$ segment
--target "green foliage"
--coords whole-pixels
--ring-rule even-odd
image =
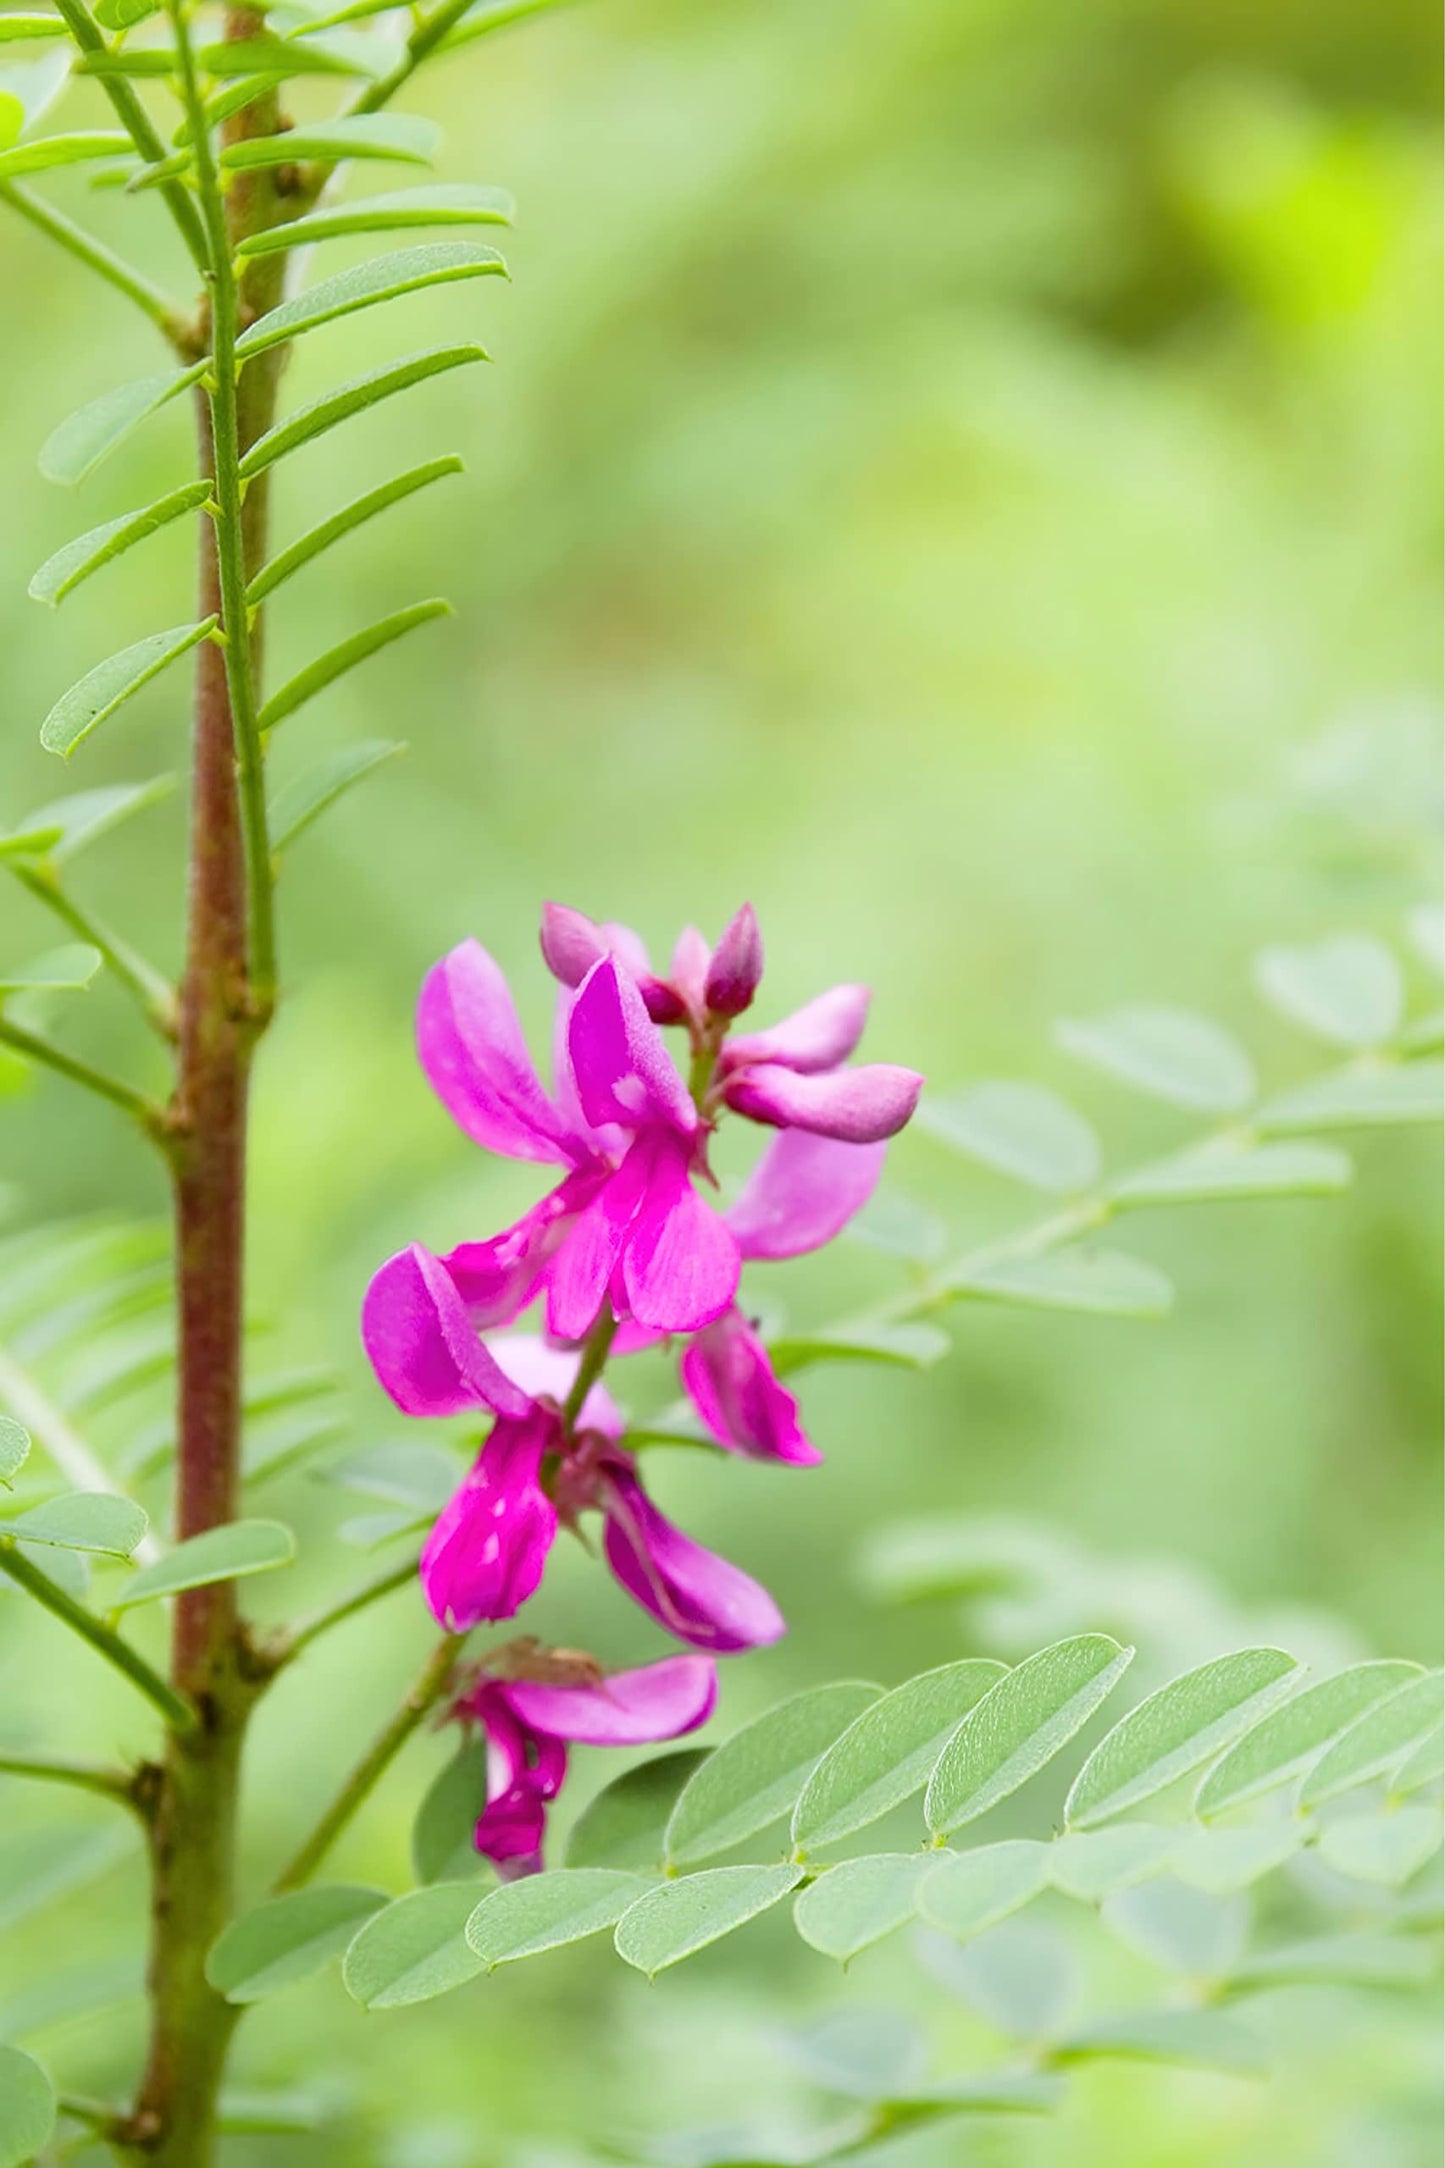
[[[881,1818],[924,1787],[943,1747],[962,1719],[1003,1675],[1004,1666],[983,1658],[946,1665],[903,1684],[859,1715],[810,1775],[792,1816],[793,1843],[808,1850],[832,1844]]]
[[[453,1882],[415,1891],[390,1903],[371,1917],[346,1949],[342,1976],[349,1994],[367,2009],[394,2008],[426,2000],[461,1986],[485,1969],[485,1962],[466,1941],[465,1928],[476,1906],[475,1885],[470,1882]]]
[[[341,642],[298,672],[266,701],[258,716],[258,727],[266,733],[353,668],[420,625],[450,614],[450,605],[442,598],[431,598],[392,613]]]
[[[56,605],[91,575],[176,518],[203,505],[211,493],[209,481],[199,480],[181,486],[145,508],[109,521],[79,537],[54,554],[33,574],[28,591],[33,599]]]
[[[342,117],[323,124],[299,127],[284,134],[247,137],[222,147],[220,164],[229,171],[246,171],[309,160],[327,163],[342,160],[383,160],[425,165],[435,157],[440,138],[435,124],[415,116],[368,114]]]
[[[56,2096],[47,2074],[31,2057],[16,2047],[0,2045],[0,2162],[7,2168],[20,2168],[20,2164],[30,2161],[48,2144],[56,2119]]]
[[[425,289],[494,274],[505,274],[505,262],[496,250],[470,241],[421,245],[367,261],[321,282],[262,316],[237,342],[237,356],[242,362],[274,347],[301,338],[314,329],[354,313]]]
[[[0,995],[84,990],[93,981],[103,962],[99,951],[85,944],[70,944],[51,952],[27,966],[13,967],[0,974]]]
[[[0,1482],[7,1488],[12,1487],[14,1478],[23,1467],[31,1449],[31,1439],[22,1425],[9,1416],[0,1415]]]
[[[488,1894],[472,1912],[466,1924],[466,1940],[488,1969],[582,1940],[617,1924],[622,1915],[646,1892],[648,1885],[636,1875],[600,1868],[571,1868],[506,1884]]]
[[[253,578],[246,589],[248,602],[253,608],[315,557],[374,516],[436,480],[465,471],[461,460],[453,454],[420,465],[358,498],[311,529],[270,560]]]
[[[1003,1675],[970,1711],[947,1742],[930,1778],[924,1810],[929,1829],[944,1836],[989,1810],[1037,1773],[1080,1730],[1126,1670],[1134,1654],[1103,1634],[1073,1637],[1042,1651]]]
[[[151,634],[93,667],[55,702],[41,727],[41,742],[45,749],[66,758],[100,725],[109,719],[127,700],[214,630],[218,621],[214,616],[200,621]]]
[[[792,1813],[823,1760],[861,1712],[877,1702],[883,1689],[866,1682],[847,1681],[796,1695],[747,1726],[708,1759],[681,1792],[664,1834],[668,1865],[685,1865],[723,1853]]]
[[[246,1577],[289,1565],[295,1554],[295,1539],[286,1525],[270,1520],[241,1520],[209,1529],[180,1543],[159,1559],[138,1571],[113,1600],[116,1611],[178,1594],[183,1590]]]
[[[1090,1828],[1144,1802],[1208,1760],[1250,1728],[1299,1676],[1299,1667],[1283,1651],[1252,1648],[1216,1659],[1157,1691],[1114,1727],[1089,1756],[1065,1802],[1065,1820],[1073,1828]]]
[[[663,1882],[636,1899],[621,1917],[613,1940],[623,1961],[651,1977],[720,1940],[780,1902],[802,1880],[803,1868],[787,1863],[780,1866],[736,1866],[708,1869],[675,1881]]]
[[[148,1526],[147,1516],[138,1505],[117,1495],[100,1492],[67,1494],[32,1508],[0,1525],[0,1531],[11,1540],[127,1559],[140,1542]]]
[[[249,480],[345,420],[436,375],[490,358],[479,345],[465,344],[428,351],[357,377],[277,423],[247,452],[241,462],[242,480]]]
[[[356,1935],[359,1925],[388,1903],[383,1892],[362,1887],[328,1885],[278,1896],[234,1920],[208,1954],[206,1973],[210,1983],[232,2003],[246,2004],[320,1972],[334,1959],[341,1956]]]
[[[1145,1094],[1189,1111],[1219,1114],[1235,1113],[1249,1104],[1255,1093],[1254,1069],[1245,1054],[1222,1029],[1210,1020],[1172,1009],[1128,1007],[1091,1021],[1060,1022],[1056,1035],[1065,1050]]]
[[[366,741],[340,749],[278,792],[269,807],[269,824],[273,851],[277,856],[343,795],[406,749],[403,743],[391,741]]]
[[[435,184],[372,198],[356,199],[318,209],[280,228],[270,228],[244,238],[237,252],[243,261],[282,250],[352,235],[430,227],[510,224],[514,206],[505,190],[462,184]]]

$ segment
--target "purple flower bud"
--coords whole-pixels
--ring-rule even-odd
[[[732,1018],[742,1014],[752,1003],[763,973],[764,955],[762,939],[752,904],[744,904],[722,933],[707,972],[704,990],[705,1007],[716,1016]]]
[[[547,901],[543,906],[540,931],[540,942],[543,958],[550,972],[564,987],[576,988],[589,971],[608,951],[608,944],[601,928],[583,913],[562,904]]]
[[[880,1141],[894,1135],[911,1117],[925,1081],[918,1073],[890,1064],[863,1065],[810,1075],[770,1062],[753,1062],[726,1078],[724,1092],[727,1105],[750,1119],[782,1129],[795,1128],[856,1145]]]

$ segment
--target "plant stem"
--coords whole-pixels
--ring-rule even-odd
[[[163,1149],[169,1149],[168,1130],[163,1110],[130,1086],[55,1046],[52,1042],[5,1019],[0,1019],[0,1045],[8,1046],[26,1059],[46,1066],[123,1109]]]
[[[65,893],[53,875],[18,860],[10,868],[22,885],[84,940],[99,950],[108,968],[140,1006],[148,1022],[166,1039],[175,1038],[175,992],[167,979],[122,938]]]
[[[562,1409],[562,1421],[568,1433],[572,1432],[590,1391],[602,1373],[619,1323],[608,1304],[596,1321],[584,1343],[577,1373]]]
[[[387,1595],[415,1581],[418,1571],[418,1559],[413,1558],[362,1585],[334,1604],[299,1624],[282,1645],[274,1661],[274,1669],[278,1671],[324,1634]]]
[[[13,1539],[0,1539],[0,1569],[98,1651],[112,1666],[124,1674],[160,1711],[174,1735],[193,1733],[198,1723],[195,1708],[157,1673],[134,1648],[39,1569],[19,1548]]]
[[[191,359],[189,326],[182,312],[167,294],[54,207],[14,182],[0,182],[0,200],[140,307],[182,358]]]
[[[30,1756],[0,1752],[0,1773],[62,1784],[90,1791],[135,1809],[138,1803],[131,1780],[126,1771],[99,1764],[48,1756]]]
[[[441,1640],[396,1712],[349,1774],[311,1832],[272,1886],[274,1895],[298,1888],[308,1882],[330,1849],[406,1743],[447,1690],[464,1637],[448,1634]]]

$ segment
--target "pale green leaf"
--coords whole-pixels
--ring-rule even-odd
[[[945,1276],[945,1286],[952,1295],[1026,1307],[1138,1318],[1158,1318],[1168,1314],[1173,1302],[1173,1285],[1154,1267],[1125,1253],[1093,1247],[1066,1249],[951,1268]]]
[[[251,137],[224,145],[219,156],[222,167],[232,171],[309,161],[328,163],[356,159],[385,159],[424,165],[430,163],[440,145],[440,131],[433,122],[405,114],[367,114],[302,125],[278,135]]]
[[[946,1936],[930,1935],[920,1938],[919,1954],[935,1980],[963,1999],[978,2017],[1001,2033],[1023,2041],[1044,2041],[1059,2032],[1078,2000],[1081,1968],[1072,1942],[1056,1928],[1031,1919],[1012,1919],[962,1944]]]
[[[1406,926],[1410,943],[1418,957],[1438,975],[1445,976],[1445,908],[1437,903],[1427,903],[1414,908],[1407,915]]]
[[[881,1187],[842,1232],[846,1239],[913,1264],[924,1265],[935,1263],[944,1253],[948,1236],[943,1220],[898,1191]]]
[[[462,460],[455,455],[446,455],[420,465],[364,494],[298,538],[266,564],[247,588],[247,603],[254,607],[329,546],[387,508],[438,479],[465,471]]]
[[[658,1885],[634,1902],[621,1918],[614,1937],[616,1949],[625,1962],[651,1977],[728,1935],[779,1902],[802,1880],[803,1869],[792,1864],[767,1867],[739,1866],[710,1869]]]
[[[0,2044],[0,2168],[20,2168],[20,2164],[34,2160],[48,2144],[55,2125],[57,2095],[47,2074],[33,2058],[16,2047]]]
[[[259,76],[275,81],[308,75],[359,76],[373,72],[325,47],[263,36],[204,45],[195,56],[204,73],[221,80]]]
[[[1277,1819],[1256,1825],[1233,1828],[1192,1828],[1179,1837],[1169,1857],[1169,1872],[1190,1886],[1221,1897],[1245,1889],[1296,1855],[1304,1841],[1304,1831],[1295,1819]]]
[[[484,349],[474,343],[428,351],[350,380],[332,392],[286,417],[258,440],[240,462],[241,478],[249,480],[282,458],[357,413],[442,372],[489,359]]]
[[[753,1721],[715,1750],[687,1783],[673,1811],[666,1833],[666,1855],[669,1865],[688,1865],[725,1851],[790,1813],[818,1761],[860,1713],[880,1698],[882,1688],[868,1682],[842,1681],[795,1695]]]
[[[0,972],[0,996],[16,993],[83,990],[91,983],[102,966],[103,958],[98,950],[86,944],[66,944],[25,966],[9,967]]]
[[[991,2073],[952,2076],[912,2088],[906,2095],[887,2098],[878,2105],[889,2118],[915,2127],[920,2120],[966,2113],[1049,2113],[1059,2107],[1065,2095],[1060,2079],[1037,2071],[999,2071]]]
[[[928,1787],[924,1813],[931,1831],[945,1835],[982,1815],[1032,1777],[1079,1731],[1122,1675],[1135,1653],[1102,1633],[1069,1637],[1035,1654],[1001,1677],[963,1720],[943,1750]]]
[[[769,1343],[769,1354],[774,1370],[780,1377],[815,1363],[831,1361],[861,1361],[917,1369],[929,1367],[949,1352],[951,1344],[946,1333],[928,1323],[872,1324],[861,1322],[854,1326],[842,1325],[810,1334],[786,1335]]]
[[[295,1537],[286,1525],[272,1520],[251,1519],[232,1522],[205,1531],[177,1545],[156,1562],[139,1570],[114,1599],[113,1608],[118,1610],[173,1595],[187,1589],[237,1579],[288,1565],[295,1556]]]
[[[1364,1050],[1387,1042],[1397,1029],[1403,1008],[1403,979],[1396,956],[1381,942],[1367,935],[1344,934],[1304,947],[1270,947],[1256,959],[1255,979],[1263,995],[1277,1010],[1320,1040]]]
[[[458,1748],[433,1781],[423,1798],[412,1829],[411,1854],[417,1882],[425,1884],[460,1880],[482,1871],[485,1864],[474,1843],[475,1826],[487,1802],[487,1751],[484,1739],[464,1737]]]
[[[129,79],[160,78],[179,74],[180,63],[174,47],[147,47],[117,50],[104,49],[80,53],[73,66],[77,75],[102,79],[124,78]]]
[[[120,31],[130,28],[160,11],[164,0],[98,0],[94,12],[96,21],[104,28],[111,31]]]
[[[1095,2025],[1054,2046],[1051,2059],[1066,2066],[1102,2059],[1120,2058],[1223,2070],[1240,2075],[1265,2075],[1268,2060],[1260,2040],[1227,2014],[1207,2009],[1149,2010]]]
[[[1285,1987],[1317,1985],[1407,1989],[1422,1987],[1434,1973],[1433,1952],[1421,1942],[1399,1935],[1348,1933],[1319,1937],[1250,1955],[1215,1990],[1236,1999]]]
[[[337,1408],[302,1407],[273,1414],[248,1424],[241,1466],[242,1482],[252,1487],[271,1481],[323,1447],[340,1439],[351,1427],[345,1412]]]
[[[67,165],[127,153],[131,147],[131,138],[126,134],[114,131],[85,131],[39,139],[14,146],[0,153],[0,181],[9,181],[31,174]]]
[[[282,303],[256,321],[237,343],[237,355],[242,362],[275,346],[302,337],[311,330],[356,312],[423,289],[506,271],[498,250],[479,243],[464,241],[417,245],[353,266]]]
[[[1166,1684],[1131,1711],[1096,1746],[1076,1778],[1064,1806],[1068,1826],[1085,1830],[1139,1805],[1229,1746],[1303,1675],[1292,1657],[1276,1648],[1239,1650],[1211,1661]]]
[[[1354,1171],[1346,1154],[1327,1146],[1303,1143],[1253,1145],[1222,1137],[1191,1148],[1126,1177],[1110,1187],[1109,1197],[1116,1209],[1184,1203],[1334,1195],[1348,1188]]]
[[[53,706],[41,727],[40,741],[44,749],[68,758],[77,746],[139,690],[206,637],[218,621],[214,616],[202,621],[154,633],[102,661],[66,691]]]
[[[293,1983],[315,1977],[344,1952],[364,1921],[389,1902],[384,1892],[363,1886],[329,1885],[294,1891],[269,1900],[231,1922],[209,1952],[204,1970],[210,1984],[232,2004],[248,2004]]]
[[[1263,1134],[1285,1135],[1344,1129],[1439,1123],[1445,1115],[1445,1065],[1432,1058],[1389,1063],[1353,1064],[1274,1097],[1259,1108],[1256,1125]]]
[[[795,1845],[806,1849],[833,1843],[879,1819],[924,1786],[955,1728],[1004,1674],[1005,1666],[991,1659],[975,1659],[943,1666],[907,1681],[862,1712],[825,1755],[804,1786],[793,1817],[792,1834]]]
[[[22,825],[24,831],[37,839],[35,854],[46,858],[54,865],[63,865],[134,814],[159,803],[175,789],[175,776],[163,775],[143,784],[105,786],[69,795],[39,808]]]
[[[1412,1679],[1422,1676],[1419,1666],[1403,1661],[1378,1661],[1356,1665],[1297,1694],[1255,1726],[1206,1774],[1195,1796],[1194,1809],[1201,1817],[1221,1813],[1255,1798],[1295,1776],[1361,1715]]]
[[[1030,1523],[972,1517],[957,1522],[931,1517],[925,1520],[884,1525],[864,1545],[861,1564],[865,1586],[876,1601],[892,1605],[959,1596],[1037,1592],[1054,1576],[1069,1570],[1065,1547]]]
[[[31,1440],[28,1432],[19,1422],[0,1412],[0,1483],[9,1488],[13,1479],[27,1460],[31,1447]]]
[[[1356,1718],[1306,1775],[1299,1791],[1299,1807],[1307,1810],[1391,1770],[1442,1722],[1442,1678],[1438,1671],[1407,1682]]]
[[[323,207],[286,225],[266,228],[241,240],[236,253],[244,259],[349,235],[412,228],[475,225],[510,225],[513,211],[512,199],[504,190],[460,184],[440,184]]]
[[[0,15],[0,43],[62,39],[67,36],[66,24],[55,13],[30,13],[8,12]]]
[[[844,1861],[828,1869],[798,1895],[794,1907],[794,1922],[801,1939],[823,1954],[844,1963],[899,1928],[914,1916],[915,1901],[920,1878],[937,1866],[936,1854],[918,1853],[869,1855]]]
[[[1438,1782],[1445,1773],[1445,1723],[1438,1726],[1417,1745],[1391,1774],[1389,1788],[1393,1796],[1403,1796],[1426,1785]]]
[[[178,517],[202,505],[210,495],[210,483],[203,479],[182,486],[142,509],[109,521],[74,539],[50,557],[31,578],[28,591],[32,598],[54,605],[101,568]]]
[[[1177,1833],[1171,1829],[1142,1824],[1128,1824],[1095,1832],[1068,1832],[1052,1844],[1048,1871],[1052,1886],[1080,1902],[1095,1905],[1168,1869]]]
[[[986,1082],[958,1092],[924,1094],[914,1123],[944,1142],[1001,1173],[1046,1191],[1065,1193],[1087,1189],[1097,1177],[1102,1159],[1098,1139],[1090,1124],[1056,1093],[1032,1084]]]
[[[262,732],[270,730],[342,676],[416,627],[451,613],[450,605],[439,597],[404,608],[362,629],[314,660],[279,689],[264,705],[257,720]]]
[[[1370,1883],[1398,1887],[1410,1879],[1442,1846],[1441,1812],[1434,1806],[1418,1806],[1356,1816],[1327,1824],[1318,1840],[1319,1855],[1338,1873]]]
[[[693,1774],[710,1758],[708,1748],[682,1749],[654,1758],[627,1771],[593,1797],[570,1832],[565,1854],[567,1868],[662,1869],[666,1827],[678,1796]]]
[[[1102,1918],[1115,1935],[1143,1958],[1193,1980],[1211,1980],[1228,1974],[1238,1963],[1247,1939],[1250,1916],[1249,1900],[1239,1893],[1217,1894],[1170,1876],[1154,1878],[1110,1896],[1103,1905]]]
[[[482,1899],[466,1923],[467,1943],[488,1969],[582,1940],[613,1926],[650,1885],[638,1875],[599,1868],[562,1868],[502,1885]]]
[[[884,2008],[835,2010],[808,2024],[779,2030],[770,2043],[775,2051],[792,2068],[824,2090],[867,2101],[903,2095],[922,2082],[928,2059],[927,2041],[916,2023],[899,2010]]]
[[[918,1913],[930,1925],[960,1942],[987,1929],[1023,1907],[1047,1885],[1049,1847],[1045,1844],[1019,1838],[972,1849],[935,1867],[920,1884],[917,1900]]]
[[[278,855],[330,806],[386,762],[405,751],[404,743],[393,741],[369,740],[342,748],[281,789],[271,803],[269,821],[273,853]]]
[[[375,1550],[402,1534],[419,1531],[427,1527],[434,1516],[405,1511],[394,1511],[355,1516],[338,1525],[336,1532],[339,1541],[364,1550]]]
[[[57,425],[40,449],[39,470],[46,479],[65,486],[81,483],[105,457],[153,413],[198,380],[205,364],[198,364],[189,369],[150,377],[110,389]]]
[[[342,1979],[352,1998],[368,2009],[393,2008],[425,2001],[459,1987],[483,1972],[483,1961],[467,1944],[464,1929],[477,1901],[474,1881],[437,1884],[396,1899],[366,1921],[345,1954]]]
[[[461,1482],[465,1471],[457,1456],[442,1446],[421,1442],[402,1441],[369,1448],[326,1466],[323,1479],[349,1490],[433,1515],[441,1511]]]
[[[149,1518],[141,1507],[130,1500],[110,1492],[79,1492],[61,1495],[0,1524],[0,1534],[30,1544],[128,1558],[146,1532]]]
[[[1208,1113],[1233,1113],[1250,1104],[1256,1089],[1253,1067],[1242,1049],[1216,1023],[1190,1013],[1162,1007],[1133,1006],[1087,1021],[1063,1021],[1056,1028],[1056,1037],[1068,1052],[1142,1092],[1187,1110]]]

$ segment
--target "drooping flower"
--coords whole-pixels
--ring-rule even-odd
[[[604,1516],[604,1549],[614,1576],[670,1633],[694,1646],[722,1654],[771,1643],[786,1632],[785,1621],[768,1592],[738,1568],[700,1546],[673,1525],[646,1496],[631,1457],[620,1453],[604,1458],[598,1477]]]
[[[456,1713],[483,1726],[487,1742],[487,1801],[474,1831],[477,1850],[495,1861],[500,1877],[506,1881],[540,1870],[547,1807],[557,1794],[567,1771],[567,1743],[625,1747],[668,1740],[697,1729],[712,1713],[716,1696],[716,1669],[707,1657],[679,1656],[625,1672],[568,1685],[516,1678],[485,1677],[458,1703]]]

